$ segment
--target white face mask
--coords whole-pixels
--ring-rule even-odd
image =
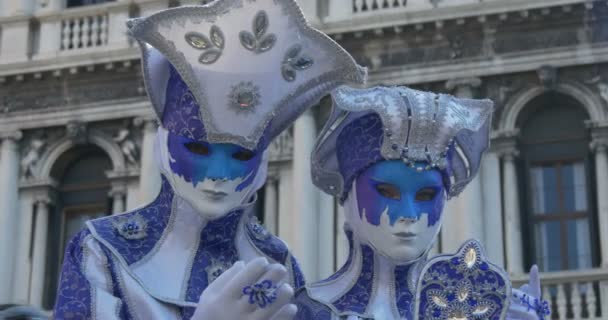
[[[391,226],[387,207],[381,215],[379,225],[370,224],[365,216],[366,212],[360,212],[357,202],[356,187],[356,182],[355,180],[344,204],[345,216],[346,223],[349,225],[353,232],[353,236],[361,242],[370,246],[378,253],[397,264],[402,264],[414,261],[419,258],[431,248],[439,232],[442,222],[442,215],[437,223],[429,226],[428,221],[428,214],[422,214],[419,219],[414,221],[405,219],[399,219]]]
[[[263,158],[252,182],[243,187],[239,187],[248,177],[238,177],[232,180],[224,179],[215,179],[205,178],[193,185],[193,183],[185,180],[181,175],[175,173],[170,166],[178,159],[173,159],[168,150],[168,133],[164,128],[159,128],[155,147],[157,151],[156,155],[161,172],[165,175],[177,195],[181,197],[185,200],[200,214],[207,219],[213,220],[224,216],[231,212],[232,209],[244,204],[251,199],[255,193],[263,184],[266,178],[267,166],[267,157],[265,152]]]

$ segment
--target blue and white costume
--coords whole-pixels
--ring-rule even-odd
[[[346,233],[349,240],[350,254],[344,266],[327,279],[308,285],[295,294],[298,307],[297,319],[335,320],[342,319],[504,319],[508,313],[517,312],[515,319],[537,319],[537,312],[513,299],[511,286],[505,271],[487,261],[480,244],[475,241],[467,241],[458,253],[426,259],[440,229],[445,201],[459,194],[475,176],[479,168],[482,154],[488,146],[492,102],[488,100],[459,99],[448,95],[413,90],[405,87],[358,89],[342,87],[333,92],[334,109],[318,140],[311,159],[313,182],[325,192],[339,198],[344,208]]]
[[[237,261],[263,257],[287,267],[289,281],[294,288],[303,287],[304,280],[296,262],[283,242],[270,234],[252,218],[251,212],[256,199],[256,192],[266,181],[268,144],[310,106],[338,85],[364,83],[365,73],[343,49],[325,35],[309,26],[294,0],[218,0],[208,5],[173,8],[150,16],[129,21],[129,33],[141,45],[146,88],[161,124],[156,141],[156,157],[163,176],[161,192],[152,203],[124,214],[89,221],[86,228],[71,240],[66,251],[54,314],[56,319],[190,319],[205,288]]]

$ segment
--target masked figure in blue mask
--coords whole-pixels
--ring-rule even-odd
[[[328,37],[308,25],[294,0],[218,0],[204,6],[179,7],[129,21],[129,34],[140,44],[143,54],[142,66],[147,91],[161,126],[158,130],[155,148],[157,161],[162,174],[162,189],[152,203],[125,214],[89,221],[86,228],[71,241],[66,251],[54,314],[56,319],[290,319],[295,313],[295,306],[289,304],[293,291],[305,283],[296,262],[283,242],[266,231],[252,216],[257,190],[265,184],[268,161],[266,151],[270,142],[293,123],[299,115],[338,85],[364,83],[365,73],[344,50]]]
[[[314,183],[325,192],[338,198],[344,207],[345,229],[350,246],[350,254],[344,266],[329,278],[306,286],[295,294],[298,307],[297,319],[338,320],[379,319],[541,319],[548,313],[547,304],[540,300],[540,288],[536,268],[532,273],[532,282],[519,290],[512,289],[506,272],[486,259],[480,244],[474,240],[467,241],[456,254],[426,258],[441,228],[444,207],[447,200],[458,195],[475,176],[479,168],[482,154],[488,147],[492,102],[488,100],[459,99],[452,96],[414,90],[405,87],[358,89],[342,87],[333,92],[334,109],[318,140],[311,159]]]

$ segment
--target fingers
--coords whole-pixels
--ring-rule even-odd
[[[529,294],[539,298],[541,297],[541,289],[540,282],[539,273],[537,265],[533,265],[530,270],[529,289]]]
[[[260,278],[255,281],[255,283],[266,280],[270,280],[273,284],[273,285],[277,285],[282,282],[286,278],[287,274],[287,270],[283,265],[277,264],[272,264],[267,267],[267,271]]]
[[[292,299],[294,292],[290,285],[285,283],[280,286],[276,291],[276,300],[274,301],[264,308],[259,308],[254,311],[252,315],[252,319],[257,319],[264,320],[269,319],[282,308]]]
[[[291,320],[296,316],[298,308],[295,304],[287,304],[280,309],[279,312],[274,315],[271,319],[272,320]]]
[[[245,263],[242,261],[238,261],[232,265],[229,269],[224,272],[207,287],[206,290],[222,290],[233,277],[242,271],[245,267]]]
[[[231,298],[236,299],[240,298],[243,294],[243,288],[251,285],[255,284],[258,280],[266,271],[268,264],[267,258],[257,258],[251,261],[245,265],[243,269],[230,280],[227,282],[226,289],[227,293]]]

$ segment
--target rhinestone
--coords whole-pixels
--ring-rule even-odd
[[[423,170],[423,168],[421,167],[417,167],[416,170],[418,172],[422,172]]]
[[[237,96],[237,101],[240,107],[246,108],[251,106],[255,98],[253,93],[251,92],[239,92]]]
[[[466,265],[466,267],[470,269],[471,268],[474,266],[477,259],[477,254],[474,248],[469,248],[466,253],[464,257],[464,261]]]

